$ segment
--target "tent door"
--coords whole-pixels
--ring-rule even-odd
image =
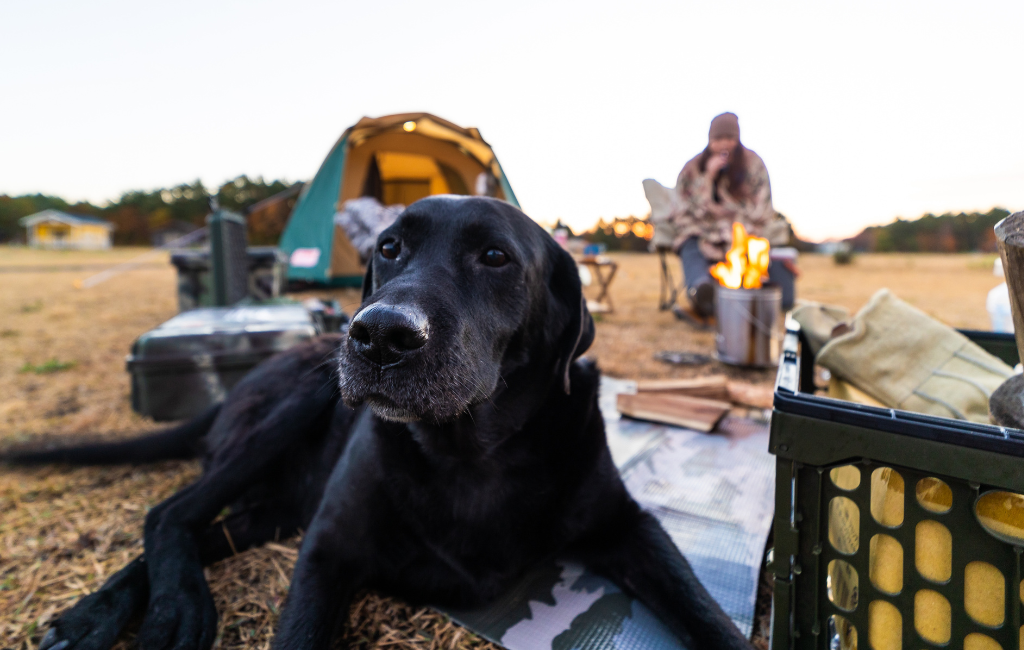
[[[382,181],[382,187],[383,205],[393,205],[397,204],[408,205],[420,199],[431,195],[431,180],[415,178],[398,178]]]
[[[365,269],[361,262],[359,253],[348,238],[343,228],[335,224],[334,229],[330,265],[330,273],[331,277],[348,276],[364,275]]]

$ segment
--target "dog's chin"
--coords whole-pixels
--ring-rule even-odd
[[[394,422],[406,422],[421,421],[439,424],[456,420],[475,404],[487,399],[498,379],[497,372],[485,382],[477,379],[478,369],[449,346],[442,354],[414,360],[400,369],[379,367],[369,363],[347,346],[342,346],[339,362],[339,387],[342,399],[350,406],[365,404],[381,419]]]
[[[455,420],[471,407],[471,404],[456,404],[434,405],[441,407],[422,412],[415,411],[378,394],[371,394],[358,401],[366,404],[376,416],[386,421],[402,423],[421,421],[437,424]],[[352,404],[352,399],[345,402]]]
[[[379,391],[380,387],[368,387],[357,381],[341,381],[341,399],[353,409],[365,404],[378,417],[386,421],[404,423],[423,421],[438,424],[456,419],[473,405],[462,400],[409,400],[407,394],[392,395]]]
[[[405,423],[417,421],[421,419],[417,414],[402,408],[386,400],[376,397],[370,397],[365,400],[367,404],[376,416],[386,421]]]

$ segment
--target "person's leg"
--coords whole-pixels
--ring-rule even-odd
[[[793,307],[795,300],[795,275],[791,269],[786,265],[784,261],[775,259],[770,262],[768,270],[768,274],[770,282],[780,287],[782,291],[782,311],[788,311]]]
[[[680,251],[681,261],[687,297],[695,311],[702,317],[706,318],[714,315],[714,298],[715,294],[714,281],[709,272],[710,264],[699,249],[698,237],[691,237],[685,241]]]

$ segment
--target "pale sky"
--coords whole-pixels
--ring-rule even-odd
[[[477,126],[495,150],[525,211],[542,223],[561,218],[576,228],[591,226],[598,218],[647,214],[641,180],[651,177],[671,186],[681,166],[705,146],[709,120],[727,109],[739,115],[743,142],[762,156],[770,173],[776,208],[791,218],[801,236],[814,239],[852,235],[868,224],[958,210],[1024,209],[1024,2],[883,2],[779,4],[760,2],[573,3],[541,2],[164,2],[0,0],[0,193],[41,192],[101,203],[131,189],[153,189],[199,178],[211,187],[240,174],[297,180],[310,179],[339,134],[360,117],[423,110],[465,126]]]

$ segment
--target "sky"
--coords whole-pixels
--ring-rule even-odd
[[[240,175],[309,180],[340,133],[361,117],[426,110],[461,125],[478,127],[495,151],[525,212],[545,224],[560,219],[579,230],[601,219],[649,212],[640,181],[651,177],[671,187],[681,166],[706,145],[709,120],[725,110],[739,114],[742,139],[768,166],[776,209],[788,216],[801,236],[816,240],[849,236],[869,225],[949,211],[1024,208],[1024,2],[871,2],[843,3],[689,2],[339,2],[181,1],[170,3],[0,0],[0,194],[44,193],[102,203],[132,189],[152,189],[200,179],[210,187]]]

